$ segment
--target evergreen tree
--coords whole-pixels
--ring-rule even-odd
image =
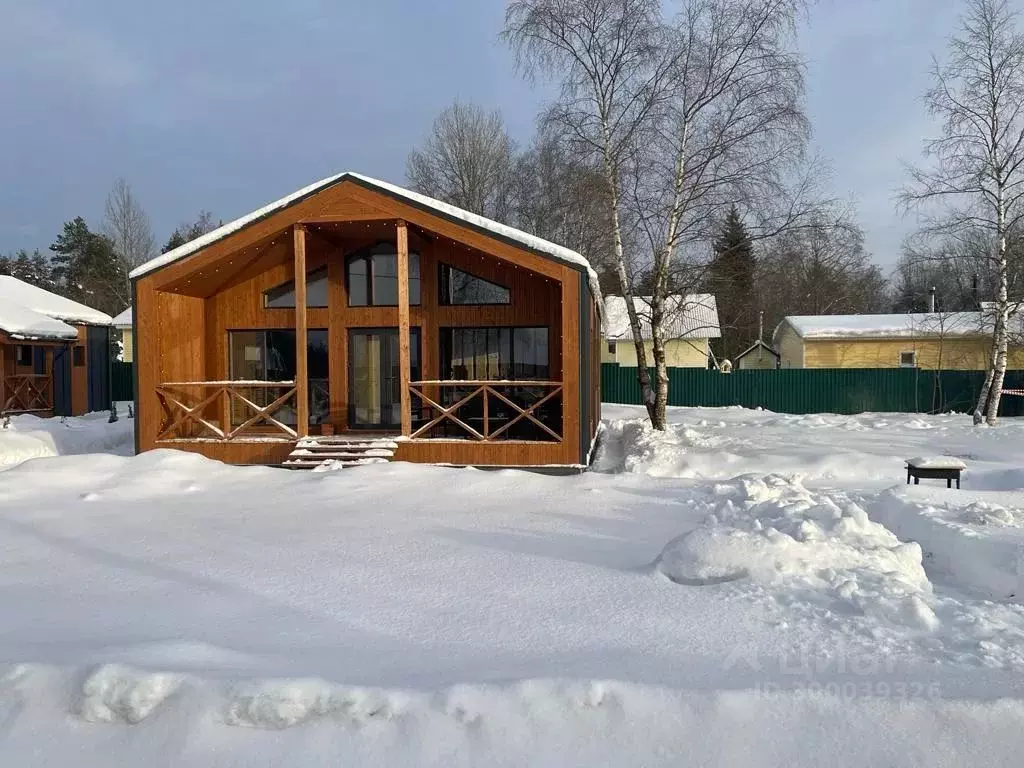
[[[115,253],[112,243],[109,238],[91,231],[82,217],[77,217],[73,220],[65,223],[61,234],[50,248],[54,253],[52,258],[54,290],[72,299],[112,314],[129,303],[127,292],[127,276]]]
[[[758,305],[755,288],[756,259],[752,240],[737,209],[734,205],[724,220],[719,235],[713,243],[714,256],[708,271],[708,291],[715,294],[723,336],[716,344],[716,355],[720,358],[732,359],[754,342],[757,334],[757,321]]]
[[[168,240],[161,250],[161,253],[166,253],[199,237],[213,230],[219,225],[214,223],[212,214],[208,211],[201,211],[194,222],[181,224],[173,231]]]

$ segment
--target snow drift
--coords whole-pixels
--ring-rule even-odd
[[[742,477],[713,489],[723,501],[703,525],[669,542],[655,563],[657,569],[673,581],[686,585],[706,585],[745,579],[784,591],[791,600],[795,596],[814,602],[828,601],[833,609],[844,613],[857,612],[895,624],[932,631],[939,622],[928,602],[933,590],[922,566],[922,553],[919,544],[900,542],[891,531],[869,519],[865,511],[852,501],[839,505],[830,495],[813,493],[794,480],[774,475]]]

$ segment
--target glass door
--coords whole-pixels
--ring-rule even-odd
[[[356,429],[399,429],[401,425],[401,399],[398,328],[378,329],[350,329],[349,334],[349,427]],[[416,381],[420,376],[420,337],[418,328],[410,328],[410,380]]]

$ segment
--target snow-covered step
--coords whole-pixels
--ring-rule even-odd
[[[313,469],[329,463],[333,466],[347,467],[386,462],[392,459],[398,446],[396,442],[386,437],[334,436],[327,437],[315,436],[301,439],[297,442],[295,447],[283,465],[290,468],[301,469]]]

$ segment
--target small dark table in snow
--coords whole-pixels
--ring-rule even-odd
[[[915,457],[906,460],[907,474],[907,484],[910,484],[912,477],[915,485],[919,484],[921,478],[930,479],[945,479],[947,483],[947,488],[951,488],[954,480],[958,490],[961,486],[961,473],[966,467],[966,463],[954,457],[936,456],[934,457]]]

